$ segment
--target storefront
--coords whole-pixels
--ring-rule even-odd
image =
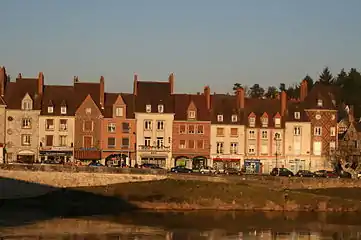
[[[17,162],[19,163],[23,163],[30,164],[35,163],[35,158],[36,154],[32,151],[28,150],[22,150],[17,153]]]
[[[195,169],[201,169],[207,167],[207,158],[202,156],[197,156],[192,159],[192,168]]]
[[[258,159],[245,159],[244,162],[244,169],[246,174],[258,174],[262,173],[262,165],[260,160]]]
[[[230,168],[240,169],[240,159],[236,158],[213,158],[213,168],[220,170]]]
[[[105,158],[105,165],[109,167],[122,167],[131,166],[131,164],[130,159],[128,155],[124,153],[113,153],[109,155]],[[104,152],[103,153],[104,155]]]
[[[162,168],[166,168],[167,166],[167,156],[150,156],[144,155],[142,156],[141,157],[141,164],[155,164]]]
[[[137,163],[138,165],[147,164],[155,164],[162,168],[170,168],[173,164],[171,161],[171,152],[170,147],[164,147],[166,146],[161,147],[153,146],[139,146],[138,150],[137,151]]]
[[[41,163],[54,164],[63,164],[74,161],[73,160],[73,150],[72,148],[58,147],[54,147],[46,148],[42,147],[39,152],[40,161]]]

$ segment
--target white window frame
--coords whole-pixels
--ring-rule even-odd
[[[59,146],[67,146],[67,135],[59,135]],[[65,141],[62,141],[63,140]]]
[[[144,146],[151,146],[151,138],[149,137],[144,137]]]
[[[47,108],[48,113],[53,113],[54,111],[54,107],[52,106],[48,106],[48,110]]]
[[[195,119],[196,117],[196,112],[192,110],[189,110],[188,113],[188,118],[191,119]]]
[[[249,130],[248,133],[248,139],[256,139],[256,135],[255,130]]]
[[[224,142],[217,142],[216,144],[217,150],[217,154],[223,154],[224,152]]]
[[[294,112],[294,118],[297,120],[299,120],[301,115],[300,112]]]
[[[67,107],[65,106],[61,106],[61,114],[67,114]]]
[[[114,123],[108,123],[107,130],[109,133],[115,133],[116,131],[116,124]]]
[[[318,99],[317,102],[317,106],[322,107],[323,105],[323,100],[322,99]]]
[[[91,108],[86,108],[85,111],[86,114],[91,114],[92,110]]]
[[[249,120],[249,126],[251,127],[255,127],[256,122],[256,118],[254,117],[250,117]]]
[[[314,127],[314,136],[322,136],[322,127]]]
[[[256,148],[254,147],[257,147],[253,144],[249,144],[248,146],[248,150],[247,151],[249,155],[255,155],[256,153]]]
[[[116,110],[115,112],[116,114],[115,113],[116,117],[123,117],[124,115],[124,108],[122,107],[116,107],[115,111]]]
[[[335,137],[336,135],[336,128],[335,127],[331,127],[330,130],[330,136]]]
[[[164,138],[162,137],[157,137],[156,143],[158,148],[164,147]]]
[[[231,121],[234,123],[238,121],[238,116],[234,114],[231,116]]]
[[[23,146],[27,146],[31,145],[31,135],[29,134],[23,134],[25,135],[21,135],[21,142]]]
[[[158,107],[158,113],[164,113],[164,105],[163,104],[159,104]]]
[[[144,120],[144,130],[148,130],[146,131],[152,130],[152,120]]]
[[[148,104],[146,106],[146,113],[151,113],[151,106],[152,105]]]
[[[238,143],[236,142],[231,142],[230,145],[230,154],[238,154]]]
[[[23,119],[22,120],[22,128],[29,129],[31,128],[31,119],[29,118],[25,118]]]
[[[261,121],[262,127],[268,127],[268,118],[266,117],[262,117]]]
[[[157,123],[157,130],[164,130],[165,126],[165,121],[161,120],[158,120]]]
[[[314,141],[313,144],[313,154],[316,156],[321,156],[322,154],[322,142],[320,141]],[[316,151],[316,143],[320,145],[320,147],[319,151]]]
[[[22,105],[22,110],[32,110],[32,102],[29,100],[23,100]]]
[[[179,148],[181,149],[185,149],[186,147],[186,140],[182,139],[179,141]],[[184,141],[184,144],[181,143],[181,141]]]
[[[281,118],[277,117],[274,119],[275,123],[275,127],[280,127],[281,125]]]
[[[300,136],[301,134],[301,127],[299,126],[295,126],[293,130],[293,135],[296,136]]]
[[[266,130],[262,130],[261,134],[261,138],[264,139],[268,139],[268,131]]]
[[[218,116],[217,114],[217,121],[219,122],[223,122],[223,115],[219,114]]]

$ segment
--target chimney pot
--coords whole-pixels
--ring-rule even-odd
[[[284,116],[286,111],[287,103],[287,95],[285,91],[282,91],[281,94],[281,116]]]
[[[172,71],[172,74],[171,72],[168,78],[168,79],[170,86],[170,93],[173,94],[174,92],[174,74]]]
[[[204,95],[206,99],[206,105],[208,110],[212,109],[211,108],[210,93],[210,88],[209,86],[205,86],[204,89]]]
[[[133,93],[136,97],[137,95],[137,88],[138,76],[135,72],[134,74],[133,89]]]
[[[38,79],[38,94],[41,95],[43,94],[44,81],[44,77],[43,72],[39,72]]]
[[[245,99],[244,88],[241,87],[237,89],[236,92],[237,101],[237,105],[239,109],[243,109],[244,107]]]

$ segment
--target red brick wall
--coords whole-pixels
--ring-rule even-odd
[[[172,143],[173,153],[173,157],[182,156],[186,156],[192,158],[196,156],[203,156],[209,159],[210,155],[210,131],[211,127],[210,123],[203,122],[189,121],[173,121],[173,139]],[[193,125],[195,129],[195,134],[188,134],[188,126]],[[202,124],[203,128],[203,134],[197,134],[197,126]],[[180,141],[185,139],[186,145],[185,149],[180,148]],[[197,148],[197,141],[202,139],[203,143],[203,148]],[[193,140],[195,145],[193,149],[188,148],[189,142],[191,140]],[[185,125],[186,133],[182,134],[180,132],[180,127]]]

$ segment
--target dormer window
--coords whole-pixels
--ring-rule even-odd
[[[149,104],[147,105],[146,106],[146,112],[149,113],[151,112],[151,105]]]
[[[123,108],[121,107],[116,107],[115,111],[116,110],[115,112],[116,116],[117,117],[123,117],[124,113],[123,112]]]
[[[275,123],[275,127],[280,127],[281,125],[281,118],[278,117],[274,119]]]
[[[164,111],[164,105],[160,104],[158,106],[158,111],[159,113],[163,113]]]
[[[31,110],[32,109],[32,105],[31,101],[27,100],[24,100],[22,104],[22,110]]]
[[[53,113],[54,108],[52,107],[54,106],[48,106],[48,113]]]
[[[235,115],[232,115],[231,120],[233,123],[237,122],[238,118],[237,119],[237,115],[233,114]]]
[[[317,102],[317,106],[322,107],[323,105],[323,103],[322,99],[318,99]]]
[[[217,114],[217,121],[219,122],[223,122],[223,115],[219,114],[218,116]]]
[[[191,110],[189,111],[188,112],[188,119],[195,119],[196,117],[196,112],[192,110]]]
[[[300,120],[300,112],[294,112],[294,118],[298,120],[299,118]]]
[[[66,114],[67,112],[67,107],[65,106],[61,106],[61,114]]]
[[[250,117],[249,120],[249,126],[251,127],[255,127],[256,119],[255,117]]]
[[[262,127],[268,127],[268,118],[267,117],[264,117],[261,119]]]

